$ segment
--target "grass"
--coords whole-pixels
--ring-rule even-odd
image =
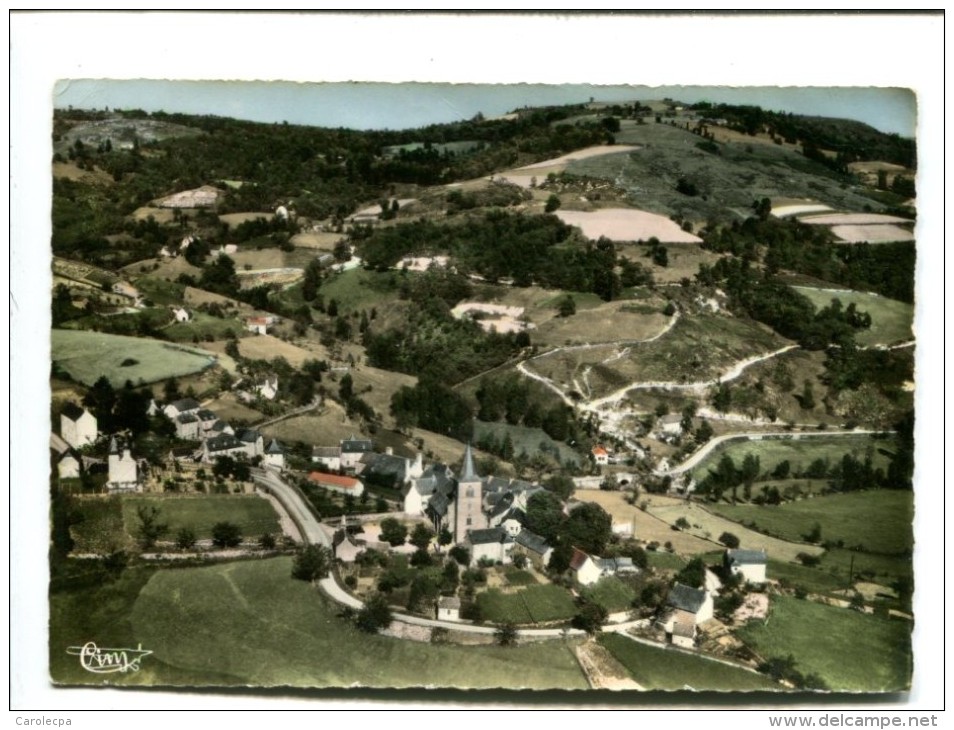
[[[658,570],[679,571],[686,565],[686,561],[681,557],[678,554],[660,551],[647,551],[646,553],[649,567]]]
[[[390,304],[398,300],[398,274],[391,272],[372,272],[359,267],[333,276],[326,280],[318,290],[327,305],[333,298],[337,303],[339,312],[368,310],[376,307],[380,313]]]
[[[610,576],[603,578],[593,585],[581,589],[581,595],[604,608],[608,613],[624,611],[630,608],[636,596],[635,590],[618,578]]]
[[[172,344],[146,338],[113,335],[88,331],[74,331],[54,329],[51,333],[52,359],[55,364],[73,378],[87,385],[93,385],[99,377],[106,376],[115,388],[121,386],[129,379],[134,384],[149,383],[196,373],[215,364],[215,358],[208,354],[190,347]],[[139,361],[135,365],[123,367],[121,363],[128,358]]]
[[[913,563],[911,558],[907,557],[857,552],[845,549],[833,549],[826,552],[822,559],[820,567],[828,572],[846,578],[852,574],[855,580],[868,579],[874,582],[890,585],[898,577],[909,577],[913,575]]]
[[[710,469],[715,469],[723,454],[728,454],[739,468],[747,455],[751,454],[758,457],[762,474],[770,474],[778,464],[786,460],[790,462],[791,473],[796,476],[806,469],[818,458],[833,464],[849,453],[862,460],[870,452],[874,468],[886,468],[890,458],[882,449],[893,450],[894,442],[892,437],[876,437],[868,435],[843,433],[838,435],[812,436],[800,439],[782,438],[766,438],[758,441],[746,440],[732,440],[714,449],[691,473],[697,481],[704,479]],[[780,487],[785,485],[779,481]]]
[[[166,539],[173,539],[178,530],[185,527],[191,528],[198,539],[209,539],[212,535],[212,528],[217,522],[228,521],[238,525],[245,539],[256,539],[266,532],[277,535],[282,533],[277,514],[271,504],[261,497],[250,495],[206,495],[181,497],[135,496],[125,497],[122,502],[122,511],[126,532],[134,537],[140,522],[137,511],[140,506],[156,506],[160,511],[160,521],[170,526]]]
[[[870,491],[830,495],[772,506],[714,504],[709,508],[720,515],[785,539],[799,541],[817,524],[821,526],[821,541],[840,542],[851,547],[858,547],[871,552],[894,554],[910,551],[913,546],[913,493],[905,491],[876,490]]]
[[[848,577],[846,572],[843,577],[819,568],[812,568],[793,563],[788,563],[770,558],[767,567],[767,577],[771,580],[776,580],[792,586],[799,586],[812,593],[831,595],[838,591],[846,590]]]
[[[490,589],[477,595],[477,601],[484,619],[493,623],[506,623],[523,624],[547,622],[570,619],[577,612],[571,593],[556,585],[532,585],[516,593],[506,594],[496,589]]]
[[[860,312],[867,312],[872,318],[871,329],[856,331],[855,340],[860,346],[869,346],[879,344],[890,344],[913,339],[913,330],[914,308],[912,304],[897,301],[871,293],[854,291],[846,293],[836,293],[813,288],[796,287],[797,291],[811,300],[818,310],[830,305],[832,299],[839,299],[844,307],[854,303]]]
[[[630,340],[648,339],[661,331],[670,320],[663,312],[666,303],[660,298],[636,305],[631,301],[622,300],[584,309],[579,307],[578,295],[572,294],[578,306],[577,313],[568,317],[553,317],[542,323],[532,337],[534,343],[544,346],[562,346],[568,342],[581,343],[615,342],[621,339]],[[530,311],[529,315],[533,316],[534,312]]]
[[[805,674],[814,673],[821,677],[833,691],[891,692],[904,690],[910,686],[912,661],[911,654],[911,623],[900,619],[886,619],[864,614],[845,608],[834,607],[775,594],[771,599],[769,615],[764,621],[749,624],[738,631],[738,636],[751,645],[764,657],[784,657],[790,654],[795,657],[797,669]],[[825,640],[819,641],[821,631]]]
[[[127,549],[132,543],[124,528],[122,498],[118,496],[110,496],[105,498],[77,498],[72,501],[71,517],[73,521],[70,530],[74,543],[74,552],[81,554],[87,553],[106,554],[118,549]]]
[[[537,581],[533,574],[525,570],[522,570],[511,567],[506,570],[504,574],[504,578],[507,584],[511,586],[518,586],[535,585]]]
[[[240,321],[233,319],[218,318],[201,312],[193,312],[191,321],[186,322],[174,323],[163,330],[163,334],[173,341],[180,342],[192,342],[196,337],[200,340],[206,340],[208,335],[217,340],[225,339],[229,332],[237,336],[243,332],[244,326]]]
[[[587,685],[567,642],[542,642],[519,647],[431,645],[361,633],[337,616],[338,610],[311,585],[290,579],[291,558],[281,558],[157,572],[141,591],[129,615],[133,634],[125,639],[155,652],[147,661],[155,660],[182,670],[215,677],[204,684],[216,684],[216,678],[227,677],[231,683],[261,686],[331,687],[416,687],[429,686],[471,688],[585,689]]]
[[[553,456],[554,452],[558,452],[561,462],[577,464],[580,462],[580,455],[565,443],[556,441],[539,428],[533,428],[512,425],[502,422],[492,422],[474,421],[474,440],[479,443],[486,433],[492,434],[495,439],[502,443],[508,433],[514,446],[514,454],[519,455],[523,450],[531,457],[538,453],[544,453],[548,456]]]
[[[700,655],[686,653],[673,649],[650,646],[616,634],[602,634],[598,640],[606,648],[622,663],[635,681],[645,688],[651,690],[681,690],[690,687],[695,690],[742,691],[778,691],[783,689],[767,677],[741,668],[736,668],[706,659]]]
[[[159,306],[178,304],[182,303],[184,299],[185,286],[175,282],[167,281],[161,278],[146,275],[135,280],[135,285],[143,295],[143,296]]]

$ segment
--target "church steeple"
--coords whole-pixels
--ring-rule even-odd
[[[468,443],[465,450],[463,469],[460,481],[463,482],[479,481],[480,478],[476,471],[474,464],[472,450],[470,443]]]

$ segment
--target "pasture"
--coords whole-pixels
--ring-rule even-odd
[[[122,501],[123,521],[127,535],[135,538],[140,522],[137,510],[141,507],[156,507],[160,514],[159,521],[168,524],[169,530],[164,539],[173,540],[178,529],[191,528],[199,540],[211,539],[213,527],[217,522],[228,521],[238,526],[245,541],[255,541],[266,532],[276,536],[283,534],[278,515],[270,502],[262,497],[251,495],[197,495],[151,496],[138,495],[124,497]]]
[[[498,441],[502,443],[508,434],[513,444],[515,455],[519,455],[524,450],[530,458],[539,452],[551,457],[557,452],[561,461],[565,463],[579,463],[581,459],[580,455],[565,443],[555,441],[541,429],[512,425],[502,422],[491,423],[480,421],[474,421],[474,442],[479,444],[486,435],[491,435]]]
[[[683,230],[680,226],[667,217],[641,210],[617,208],[606,208],[590,212],[563,210],[559,210],[555,213],[563,222],[569,225],[579,227],[587,238],[594,240],[605,237],[613,241],[624,241],[628,242],[645,241],[654,237],[663,243],[702,243],[700,238]]]
[[[484,620],[494,623],[528,624],[567,620],[571,618],[577,611],[573,596],[565,589],[552,584],[532,585],[513,593],[504,593],[497,589],[489,589],[478,594],[476,600],[482,612]]]
[[[763,657],[784,657],[792,653],[796,658],[796,668],[804,674],[818,674],[833,691],[878,692],[903,691],[910,686],[912,668],[911,637],[912,623],[901,619],[887,619],[861,613],[850,609],[825,605],[781,595],[772,595],[769,614],[765,621],[751,622],[736,632],[738,637],[753,647]],[[826,640],[818,641],[821,626]]]
[[[598,639],[625,667],[634,680],[647,690],[683,690],[689,688],[698,691],[782,691],[782,687],[766,676],[748,670],[742,667],[734,667],[708,659],[700,654],[684,652],[661,645],[653,646],[616,634],[602,634]]]
[[[832,233],[841,241],[847,243],[881,243],[905,241],[915,241],[914,232],[895,225],[837,225],[831,227]]]
[[[888,345],[913,339],[914,305],[886,298],[873,293],[854,291],[831,291],[808,287],[793,287],[801,294],[805,296],[819,309],[829,306],[833,299],[839,299],[844,307],[854,304],[859,311],[869,313],[873,321],[870,329],[856,331],[855,341],[862,346],[870,346],[878,344]]]
[[[177,342],[191,342],[197,338],[204,341],[210,338],[217,340],[227,338],[230,334],[238,336],[243,330],[243,323],[236,319],[220,318],[196,311],[191,313],[192,318],[187,322],[176,322],[163,329],[163,334],[170,339]]]
[[[153,382],[200,372],[216,364],[216,357],[199,349],[140,337],[131,337],[94,332],[55,329],[51,331],[52,361],[74,379],[91,386],[102,376],[106,376],[115,388],[121,386],[128,380],[135,384]]]
[[[315,353],[271,335],[251,335],[237,340],[240,356],[250,359],[270,361],[277,357],[281,357],[294,367],[300,367],[307,360],[322,359],[322,354]],[[207,349],[217,354],[224,353],[227,342],[203,343],[203,349]]]
[[[729,505],[720,503],[709,506],[710,510],[726,518],[787,540],[802,541],[817,523],[821,527],[821,540],[825,542],[840,542],[849,547],[858,547],[869,552],[893,554],[905,553],[913,548],[913,493],[908,491],[874,490],[869,491],[827,495],[776,505],[759,506],[750,504]]]
[[[199,673],[209,670],[232,678],[235,683],[263,686],[328,687],[420,687],[429,686],[469,688],[585,689],[587,685],[567,642],[543,642],[518,647],[431,645],[362,633],[337,616],[338,610],[311,585],[290,578],[291,558],[273,559],[158,572],[141,591],[129,618],[136,641],[154,650],[154,659],[176,668]]]
[[[322,283],[319,292],[327,305],[333,298],[336,302],[340,313],[376,308],[381,313],[390,305],[398,301],[398,275],[393,272],[378,272],[368,271],[362,268],[357,268],[331,276]]]
[[[704,479],[710,470],[715,470],[723,454],[728,454],[738,468],[748,454],[758,457],[763,479],[769,479],[772,472],[782,461],[790,462],[790,474],[798,476],[818,459],[827,462],[829,468],[847,454],[863,460],[870,455],[874,468],[886,468],[891,454],[895,450],[893,437],[876,437],[872,435],[847,432],[829,434],[807,434],[800,438],[765,438],[761,440],[732,440],[718,446],[692,470],[692,477],[697,481]],[[784,487],[784,481],[778,481],[778,487]]]
[[[554,317],[539,326],[532,335],[533,341],[544,347],[551,346],[560,346],[570,343],[576,344],[641,340],[656,336],[668,323],[670,318],[663,313],[665,303],[659,298],[653,297],[647,300],[636,302],[626,300],[604,303],[592,308],[582,309],[578,307],[576,313],[568,317]],[[563,300],[558,296],[557,301]]]

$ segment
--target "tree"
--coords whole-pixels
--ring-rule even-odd
[[[242,540],[241,530],[238,525],[227,521],[223,521],[215,524],[212,531],[212,540],[214,545],[219,548],[231,548],[236,547],[241,544]]]
[[[267,532],[263,533],[259,540],[259,546],[264,550],[273,550],[276,546],[276,541],[274,536],[271,533]]]
[[[562,500],[567,500],[573,495],[575,488],[574,482],[571,477],[564,475],[554,475],[545,481],[543,485],[544,487],[558,496]]]
[[[572,510],[561,531],[566,541],[570,544],[588,553],[600,555],[612,535],[612,518],[600,505],[593,503],[585,503]]]
[[[511,647],[516,645],[518,636],[517,629],[513,623],[507,622],[498,627],[494,634],[497,644],[501,646]]]
[[[738,537],[732,533],[726,531],[721,534],[718,541],[730,549],[735,549],[739,547],[740,541]]]
[[[183,527],[176,533],[176,544],[179,549],[184,550],[190,550],[196,545],[196,536],[194,531],[188,527]]]
[[[607,612],[603,607],[596,603],[582,598],[579,603],[579,607],[578,611],[572,620],[572,626],[585,632],[592,635],[600,632],[607,618]]]
[[[382,520],[380,524],[381,534],[381,539],[393,546],[404,545],[408,534],[406,526],[399,522],[396,518],[389,517]]]
[[[355,617],[355,623],[358,628],[368,633],[376,633],[388,627],[392,620],[392,614],[386,597],[380,593],[373,593],[366,601],[364,606]]]
[[[574,315],[576,312],[576,304],[574,298],[568,294],[559,302],[558,311],[560,317],[568,317]]]
[[[292,577],[299,580],[314,581],[327,577],[331,566],[332,558],[330,550],[325,547],[313,544],[307,546],[298,553],[294,560],[292,570]]]
[[[434,535],[434,531],[423,523],[418,523],[411,532],[410,537],[410,543],[422,551],[426,551]]]
[[[693,557],[676,576],[675,581],[691,587],[700,588],[704,585],[706,568],[703,560],[699,557]]]
[[[526,512],[526,525],[528,529],[540,535],[549,542],[554,541],[565,518],[563,511],[563,505],[559,497],[551,492],[539,492],[532,495],[528,501]]]
[[[470,559],[470,554],[467,548],[461,545],[456,545],[450,549],[448,555],[461,565],[465,566],[469,565]]]
[[[803,410],[812,410],[815,406],[815,400],[812,385],[810,380],[806,379],[803,385],[803,391],[800,400],[800,405]]]
[[[137,509],[137,513],[140,523],[138,530],[139,540],[141,546],[145,551],[154,547],[159,538],[168,531],[168,524],[160,522],[160,510],[155,506],[140,505]]]
[[[560,198],[556,194],[551,194],[547,200],[545,206],[545,213],[551,213],[555,211],[560,208],[561,204]]]

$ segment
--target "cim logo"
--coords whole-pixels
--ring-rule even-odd
[[[82,646],[73,646],[66,649],[68,655],[79,656],[81,666],[86,670],[93,673],[102,674],[118,672],[122,673],[139,671],[142,659],[154,652],[147,650],[143,650],[140,644],[136,649],[120,648],[100,648],[93,642],[88,642]]]

